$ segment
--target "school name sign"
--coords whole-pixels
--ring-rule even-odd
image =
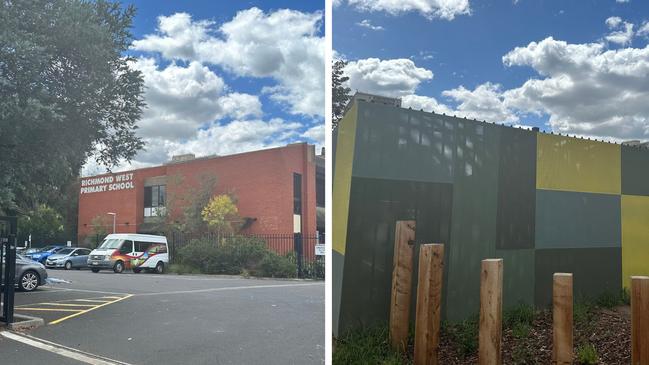
[[[81,184],[80,194],[86,194],[110,191],[134,189],[134,173],[126,173],[122,174],[82,179]]]

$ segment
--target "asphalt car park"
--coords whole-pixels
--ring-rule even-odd
[[[0,337],[0,354],[7,354],[11,364],[35,364],[46,358],[48,364],[82,363],[43,348],[50,346],[68,349],[116,363],[141,364],[175,364],[180,363],[203,364],[319,364],[324,362],[325,331],[324,282],[318,281],[247,279],[240,277],[131,273],[48,270],[50,276],[59,279],[60,283],[41,287],[33,292],[16,294],[16,312],[45,319],[45,325],[28,332],[27,339]],[[16,348],[31,347],[30,351],[16,352]],[[40,341],[48,346],[37,346],[32,343]]]

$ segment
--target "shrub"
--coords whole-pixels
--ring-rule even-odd
[[[503,316],[504,318],[504,323],[505,327],[514,329],[516,326],[525,325],[529,326],[533,323],[536,313],[534,307],[523,303],[519,303],[518,305],[506,311]]]
[[[177,250],[177,263],[171,270],[180,273],[191,273],[198,272],[208,274],[244,275],[282,277],[294,277],[296,272],[296,266],[287,258],[282,257],[273,252],[268,250],[262,239],[237,236],[225,240],[219,245],[212,241],[205,239],[195,239]]]
[[[387,324],[350,331],[337,341],[333,355],[332,362],[334,365],[353,364],[370,364],[393,365],[408,364],[407,360],[403,358],[403,355],[391,350],[389,343],[389,332]]]
[[[601,294],[596,300],[597,306],[604,308],[610,309],[622,303],[623,299],[621,295],[610,292],[607,291]]]
[[[441,327],[457,345],[461,355],[465,357],[476,352],[478,348],[478,331],[479,327],[478,325],[479,319],[478,315],[474,315],[469,318],[456,324],[445,324]]]
[[[579,364],[590,365],[595,365],[599,363],[599,358],[596,350],[594,346],[589,343],[585,343],[577,348],[577,361]]]

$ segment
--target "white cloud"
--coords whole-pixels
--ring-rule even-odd
[[[349,78],[349,85],[352,91],[356,90],[365,92],[378,94],[393,97],[398,97],[413,94],[421,82],[433,79],[433,73],[429,70],[423,68],[417,67],[413,61],[408,59],[397,59],[381,60],[376,57],[349,62],[345,69],[345,73]]]
[[[213,21],[193,21],[190,15],[183,13],[159,17],[158,34],[148,35],[133,43],[133,48],[140,51],[159,52],[166,58],[207,63],[219,65],[239,76],[254,77],[269,77],[277,81],[277,85],[266,89],[274,100],[287,104],[292,113],[316,116],[324,116],[324,38],[317,35],[322,23],[322,12],[304,13],[299,11],[284,9],[266,13],[256,7],[239,12],[232,20],[222,24],[217,30]]]
[[[402,98],[402,107],[407,108],[411,108],[417,110],[421,110],[429,112],[434,112],[440,114],[454,115],[456,112],[454,111],[446,105],[439,103],[435,98],[426,96],[416,95],[407,95]]]
[[[607,136],[610,140],[633,139],[649,139],[649,56],[649,46],[641,48],[606,49],[603,45],[595,43],[585,44],[571,44],[548,37],[540,42],[533,42],[525,47],[518,47],[502,57],[506,66],[530,66],[543,77],[530,79],[520,87],[503,92],[503,102],[506,107],[525,113],[548,114],[550,127],[557,132],[588,136]]]
[[[142,117],[138,124],[140,128],[138,134],[144,137],[187,138],[193,136],[201,125],[229,116],[236,118],[242,118],[248,116],[257,117],[261,115],[261,104],[257,96],[238,93],[227,94],[227,88],[223,80],[208,68],[195,61],[191,62],[185,67],[172,63],[161,69],[153,58],[140,58],[131,65],[142,72],[146,88],[144,96],[147,104]]]
[[[645,37],[649,36],[649,21],[644,21],[642,25],[639,28],[636,34],[639,36],[645,36]]]
[[[325,125],[321,123],[313,126],[303,133],[302,132],[301,137],[306,138],[311,143],[315,144],[317,154],[325,144]]]
[[[610,17],[605,20],[605,22],[609,29],[614,30],[610,33],[604,37],[608,42],[622,45],[623,46],[630,44],[633,38],[634,34],[633,27],[634,29],[634,24],[624,21],[619,17]]]
[[[377,31],[380,30],[384,30],[384,27],[383,27],[379,25],[373,25],[370,20],[366,19],[365,19],[360,22],[357,22],[356,24],[357,26],[366,28]]]
[[[450,98],[459,103],[457,110],[461,116],[473,119],[484,120],[491,122],[506,123],[511,123],[516,122],[520,119],[505,105],[504,98],[500,85],[487,82],[478,86],[473,91],[469,90],[462,86],[454,89],[443,91],[443,95]]]
[[[470,15],[471,11],[470,7],[469,0],[347,0],[348,4],[361,11],[383,11],[393,15],[398,15],[409,12],[417,12],[429,19],[436,18],[440,18],[448,20],[452,20],[459,15]]]
[[[617,3],[626,3],[630,2],[630,0],[616,0]]]

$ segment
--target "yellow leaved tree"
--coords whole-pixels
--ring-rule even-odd
[[[233,233],[235,225],[240,221],[238,213],[238,209],[233,199],[228,194],[213,196],[203,209],[201,213],[203,219],[208,225],[217,235],[219,242],[224,235],[227,234]]]

